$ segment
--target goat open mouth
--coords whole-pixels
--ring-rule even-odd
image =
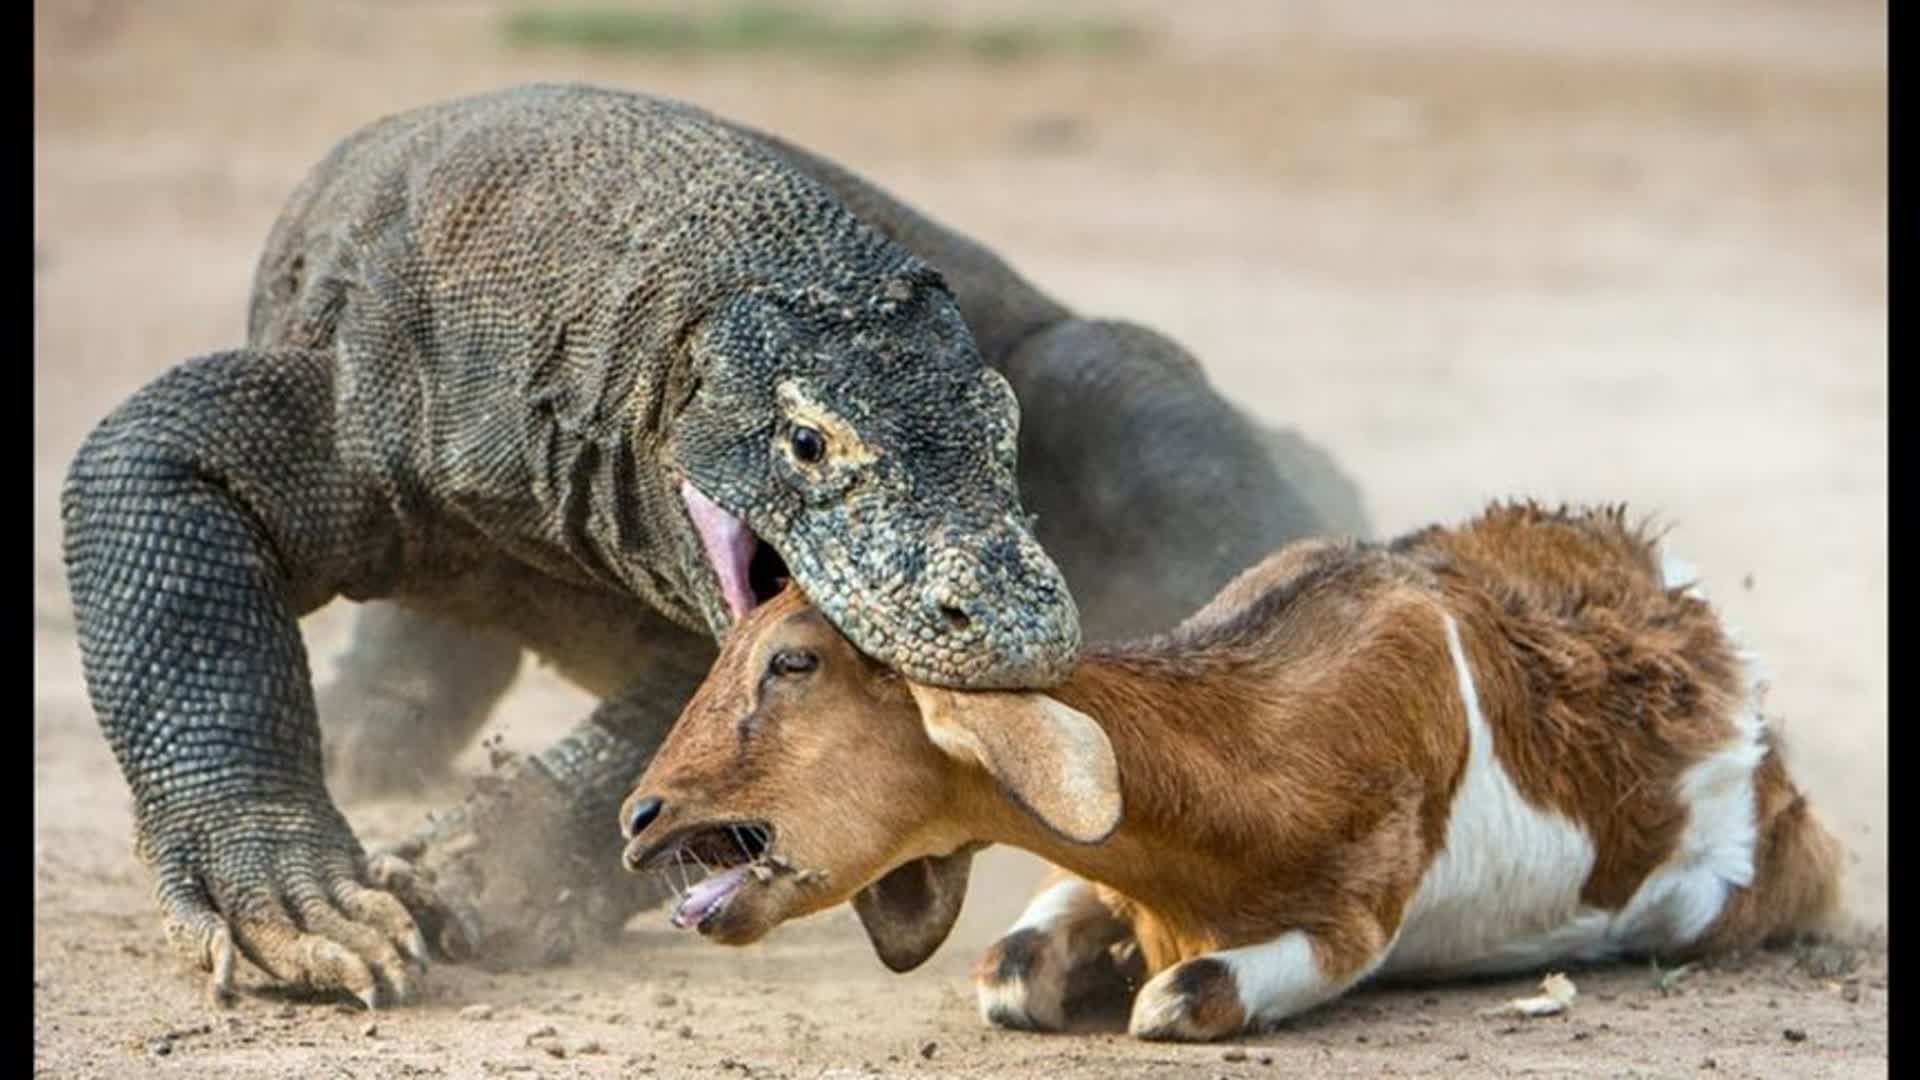
[[[745,523],[721,507],[690,483],[682,481],[682,495],[710,566],[720,586],[722,596],[733,621],[738,622],[762,602],[772,599],[785,585],[790,573],[784,561],[771,546],[759,539]]]
[[[785,870],[784,860],[770,852],[774,829],[763,821],[736,821],[695,825],[684,828],[628,860],[631,869],[662,871],[675,886],[678,896],[670,921],[679,928],[697,927],[704,934],[734,898],[750,882],[769,882],[777,870]]]

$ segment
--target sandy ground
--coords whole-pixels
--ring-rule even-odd
[[[786,59],[654,60],[504,49],[486,2],[234,4],[73,0],[35,4],[35,1062],[43,1076],[919,1075],[1307,1075],[1859,1076],[1887,1070],[1887,872],[1886,63],[1883,7],[1837,0],[1635,0],[1583,6],[1500,0],[1464,5],[1196,0],[1144,17],[1158,32],[1145,55],[998,66],[954,59],[875,68]],[[127,797],[85,700],[58,551],[58,482],[84,431],[124,396],[180,358],[240,342],[251,263],[282,198],[333,141],[366,120],[416,103],[539,76],[584,78],[679,95],[822,149],[988,243],[1085,311],[1130,315],[1184,340],[1248,408],[1324,440],[1362,481],[1383,532],[1464,514],[1492,494],[1627,500],[1676,522],[1672,537],[1772,667],[1795,767],[1855,852],[1851,886],[1865,947],[1759,956],[1661,979],[1643,967],[1575,974],[1583,993],[1568,1016],[1519,1024],[1477,1015],[1529,983],[1368,992],[1233,1049],[1135,1045],[1106,1016],[1073,1037],[988,1032],[974,1017],[965,968],[1018,909],[1038,864],[1009,851],[985,858],[955,939],[921,972],[887,975],[844,912],[790,927],[754,950],[724,951],[671,933],[659,912],[636,917],[620,945],[574,968],[509,974],[440,967],[426,1005],[377,1015],[257,993],[216,1014],[160,944],[144,876],[130,854]],[[517,687],[495,724],[509,747],[531,750],[566,729],[588,702],[543,672]],[[348,810],[369,841],[393,837],[445,794]],[[337,607],[308,623],[321,671],[342,641]]]

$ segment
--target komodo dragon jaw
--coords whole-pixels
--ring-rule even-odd
[[[919,681],[964,688],[1045,688],[1065,677],[1080,648],[1079,615],[1061,570],[1039,544],[1019,500],[1016,476],[1018,404],[1005,378],[985,366],[943,280],[925,266],[909,262],[873,279],[842,283],[832,291],[814,282],[797,296],[768,287],[726,305],[691,341],[698,385],[671,424],[667,458],[701,562],[691,583],[698,608],[717,638],[792,579],[845,635],[871,657]]]

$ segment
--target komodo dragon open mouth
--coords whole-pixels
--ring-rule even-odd
[[[682,496],[733,621],[737,623],[758,605],[777,595],[787,582],[789,571],[780,554],[755,535],[745,523],[715,503],[689,481],[681,483]]]

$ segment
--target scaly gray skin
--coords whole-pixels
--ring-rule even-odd
[[[768,544],[848,637],[888,664],[929,681],[976,686],[1049,685],[1074,655],[1080,625],[1065,581],[1029,531],[1015,487],[1015,397],[1073,401],[1019,430],[1020,472],[1048,529],[1111,528],[1101,544],[1163,555],[1204,511],[1206,549],[1260,551],[1321,525],[1287,490],[1260,435],[1212,395],[1176,345],[1125,325],[1079,323],[984,252],[817,159],[679,104],[579,86],[527,86],[388,117],[343,142],[297,191],[271,237],[256,283],[248,349],[193,360],[160,377],[101,423],[75,458],[63,500],[69,577],[94,706],[135,795],[139,850],[153,869],[170,937],[225,985],[235,947],[276,979],[388,1001],[407,997],[425,953],[414,919],[450,954],[526,944],[549,956],[620,924],[655,888],[619,873],[613,813],[738,613],[682,499],[685,481]],[[487,784],[392,856],[368,859],[329,797],[299,617],[340,596],[371,601],[328,707],[340,716],[414,715],[405,747],[429,767],[463,745],[530,648],[607,703],[566,739]],[[1216,451],[1131,485],[1086,484],[1154,455]],[[1123,623],[1177,617],[1244,563],[1238,559],[1164,613],[1098,600]],[[1124,440],[1038,451],[1066,419]],[[827,454],[810,463],[791,435],[800,423],[825,433]],[[1082,562],[1073,580],[1121,580]],[[1177,479],[1239,508],[1181,494]],[[1261,520],[1268,502],[1298,517]]]

